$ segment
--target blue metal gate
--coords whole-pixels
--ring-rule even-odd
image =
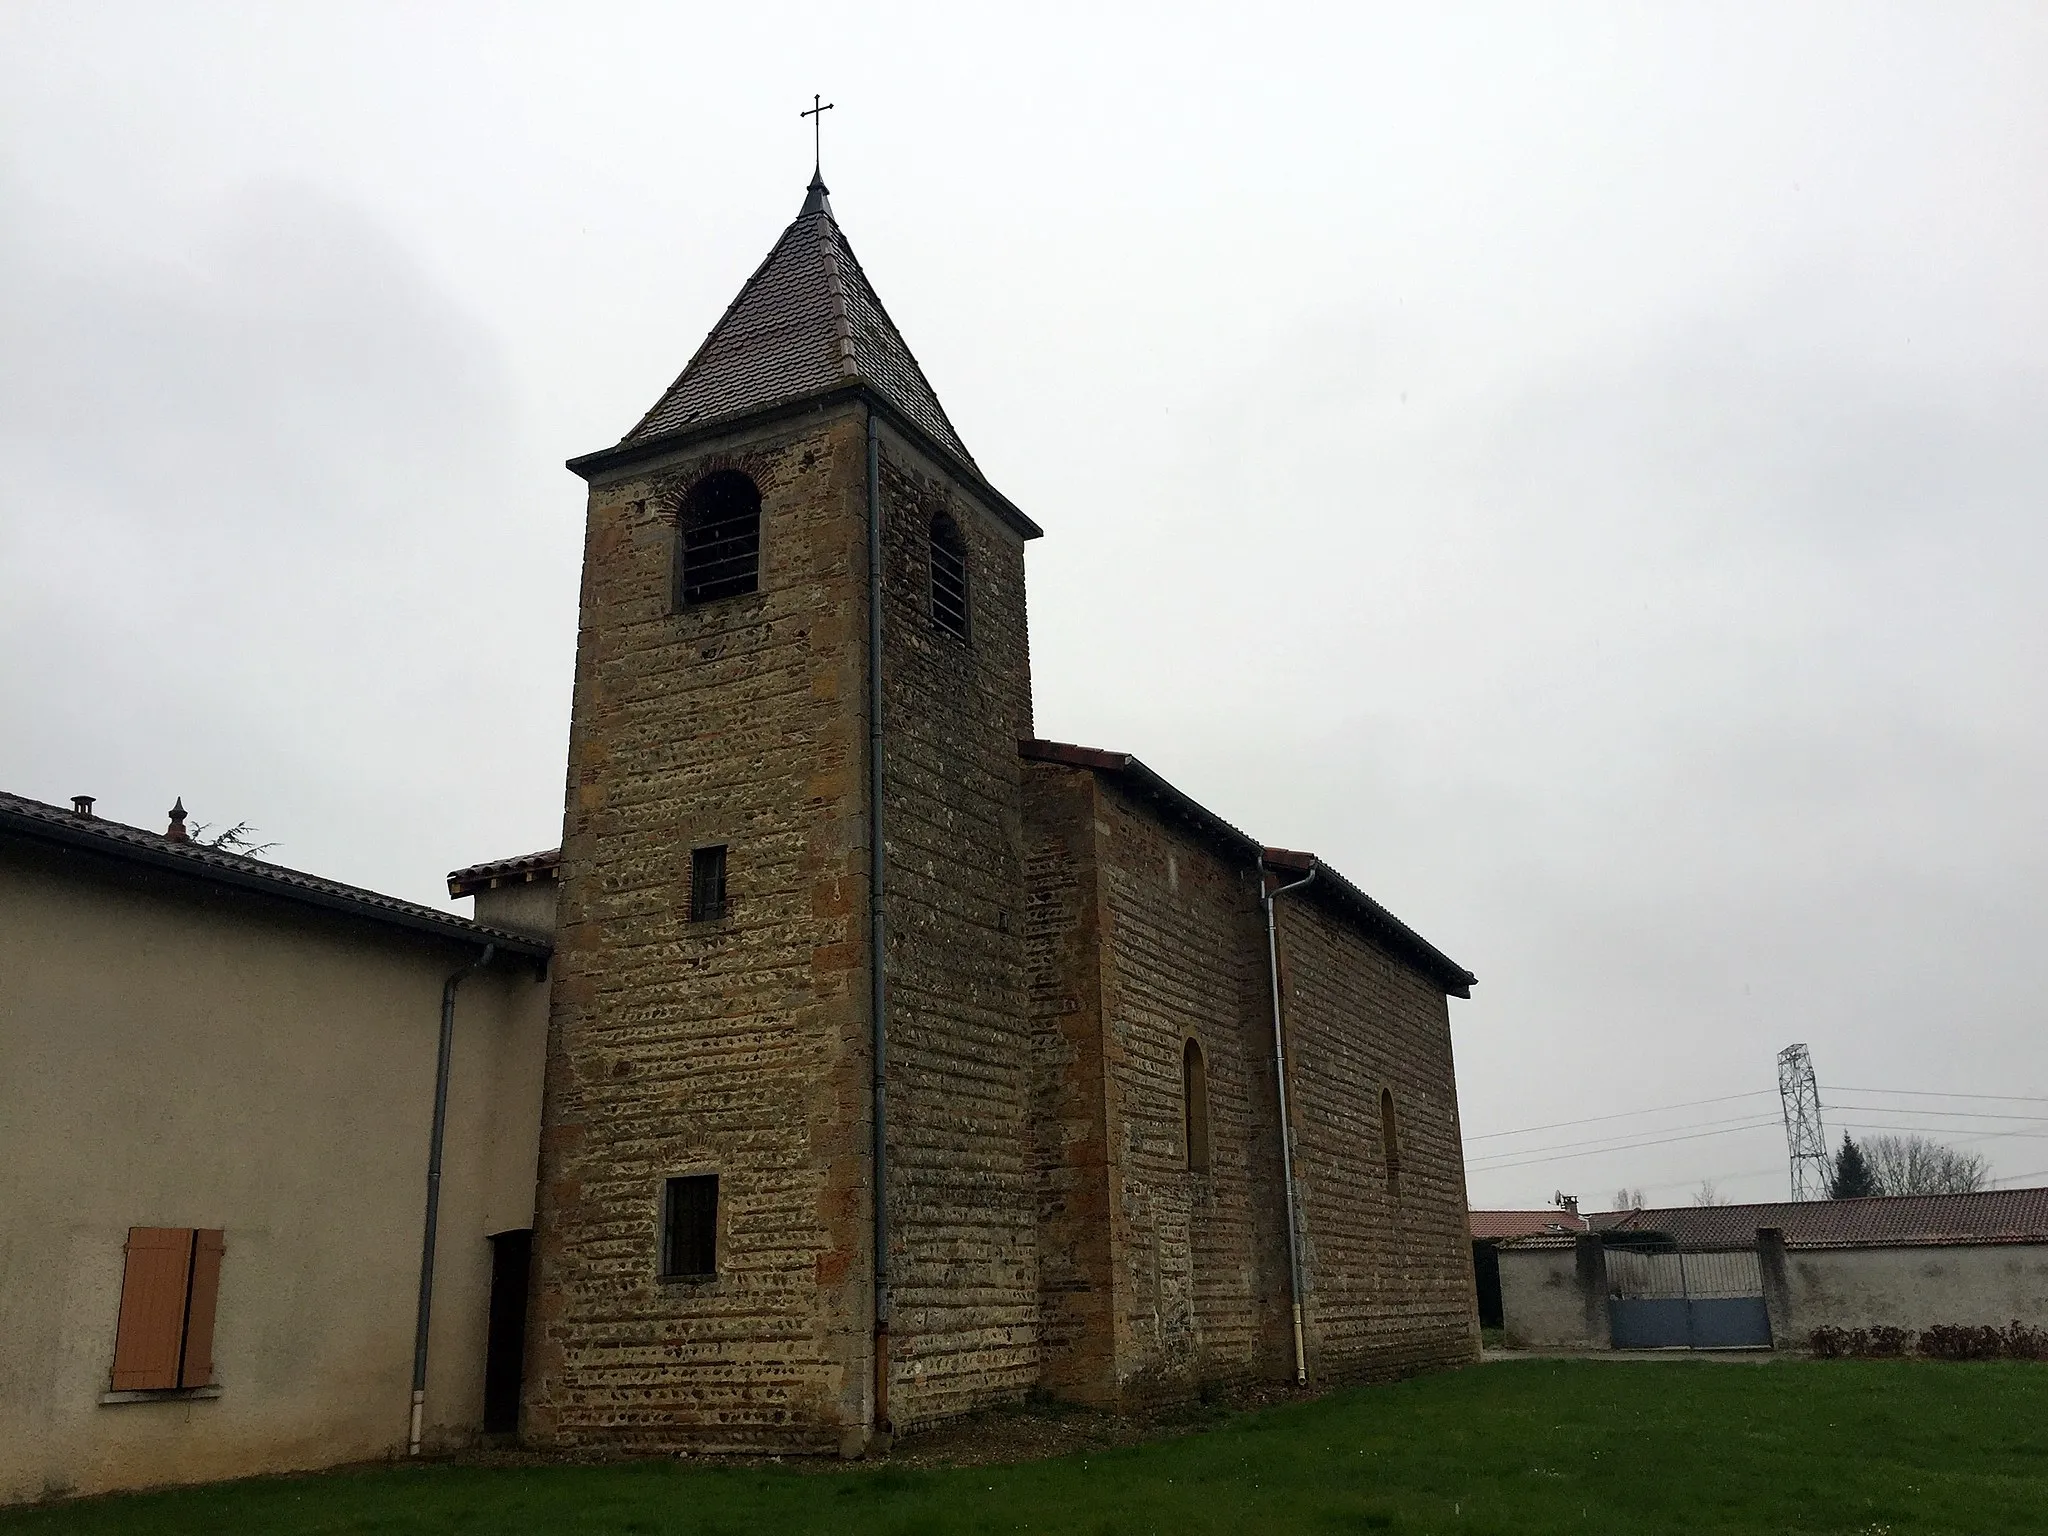
[[[1770,1320],[1763,1299],[1760,1265],[1755,1250],[1700,1252],[1608,1248],[1605,1253],[1612,1346],[1618,1349],[1722,1349],[1770,1347]]]

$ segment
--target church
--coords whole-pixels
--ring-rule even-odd
[[[1036,1392],[1119,1411],[1262,1382],[1319,1387],[1471,1362],[1478,1346],[1447,998],[1468,996],[1473,976],[1314,854],[1265,846],[1125,751],[1042,739],[1033,720],[1024,548],[1041,529],[985,478],[863,272],[815,176],[799,211],[675,381],[616,445],[569,462],[589,492],[561,846],[454,872],[469,920],[193,842],[177,811],[162,833],[19,796],[0,796],[0,1029],[12,1068],[0,1086],[0,1272],[12,1367],[0,1376],[0,1500],[223,1477],[509,1439],[537,1448],[868,1455],[899,1435]]]

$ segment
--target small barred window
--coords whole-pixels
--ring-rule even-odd
[[[719,921],[726,915],[726,847],[721,845],[694,849],[691,856],[691,878],[689,920],[693,922]]]
[[[688,607],[759,590],[760,494],[750,477],[737,471],[725,470],[708,475],[689,492],[679,517],[677,586],[679,606]]]
[[[967,556],[965,541],[952,517],[942,512],[933,518],[930,529],[931,616],[936,627],[962,640],[968,639],[969,624]]]

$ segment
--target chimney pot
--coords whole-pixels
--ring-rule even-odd
[[[189,841],[189,837],[185,824],[187,813],[179,795],[169,813],[170,820],[165,835],[167,840],[180,843]]]
[[[83,817],[92,817],[94,813],[93,808],[96,797],[89,795],[73,795],[72,800],[74,813]]]

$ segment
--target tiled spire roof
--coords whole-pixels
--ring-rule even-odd
[[[814,175],[801,211],[744,286],[679,377],[621,443],[630,446],[681,428],[743,414],[854,384],[864,384],[978,476],[978,470],[915,359],[883,307],[835,220],[822,179]]]

